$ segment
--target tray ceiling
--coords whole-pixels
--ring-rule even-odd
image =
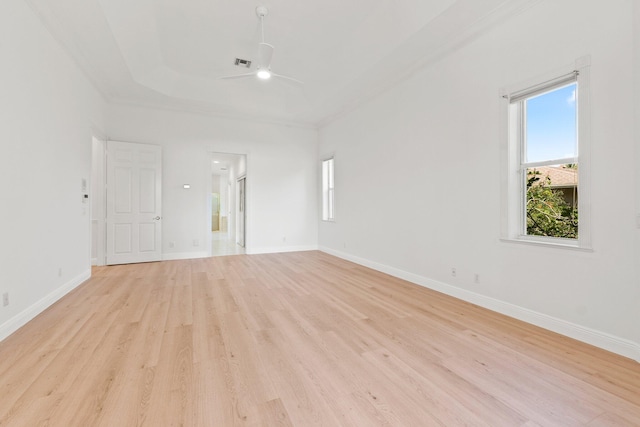
[[[536,1],[530,0],[428,0],[367,0],[304,2],[285,0],[271,0],[261,3],[239,0],[27,0],[51,32],[71,54],[91,80],[110,102],[152,106],[314,126],[321,125],[408,76],[417,69],[449,52],[506,17]],[[305,82],[302,86],[279,80],[260,81],[256,79],[220,80],[220,76],[248,72],[234,64],[236,57],[256,61],[261,28],[254,9],[261,4],[270,9],[265,21],[265,40],[276,47],[271,68],[277,73],[293,76]]]

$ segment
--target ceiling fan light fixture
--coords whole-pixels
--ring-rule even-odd
[[[264,18],[268,13],[268,9],[263,6],[256,7],[256,14],[260,21],[261,40],[258,45],[258,57],[256,65],[256,71],[241,74],[219,77],[219,79],[229,79],[250,78],[255,76],[259,79],[265,81],[270,80],[272,76],[277,79],[283,79],[300,84],[304,84],[300,80],[281,74],[276,74],[271,72],[271,62],[274,50],[274,46],[265,42],[264,29]],[[236,58],[235,64],[239,66],[243,66],[247,68],[251,68],[251,61]]]
[[[259,69],[256,74],[259,79],[263,80],[267,80],[271,78],[272,74],[269,70],[265,69]]]

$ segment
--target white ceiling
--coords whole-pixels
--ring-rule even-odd
[[[152,106],[303,125],[321,125],[400,81],[419,69],[472,39],[491,26],[539,0],[326,0],[314,2],[277,0],[27,0],[53,34],[76,60],[91,80],[110,102]],[[265,40],[275,46],[272,68],[274,72],[291,76],[306,82],[302,86],[280,80],[260,81],[256,78],[220,80],[220,76],[244,73],[248,70],[234,66],[235,57],[256,61],[260,29],[255,7],[264,5],[270,10],[265,20]]]
[[[216,152],[211,154],[212,174],[215,175],[228,175],[230,171],[231,166],[233,165],[237,168],[240,161],[242,155],[238,154],[218,153]],[[236,173],[238,172],[236,169]]]

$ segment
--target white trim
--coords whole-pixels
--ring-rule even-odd
[[[209,251],[199,251],[197,252],[163,253],[162,256],[162,261],[179,260],[189,259],[206,258],[210,257]]]
[[[590,57],[586,56],[576,60],[576,66],[580,72],[578,79],[579,87],[577,99],[578,117],[578,127],[577,131],[579,140],[578,145],[579,168],[578,172],[579,192],[578,208],[579,216],[579,246],[585,248],[592,248],[593,244],[593,233],[591,217],[592,213],[591,208],[592,199],[591,194],[591,180],[592,172],[591,161],[592,157],[591,150],[592,143],[591,130],[591,82]]]
[[[100,246],[104,241],[104,239],[99,239],[100,235],[99,233],[100,227],[100,219],[91,219],[91,240],[92,247],[91,254],[91,265],[93,266],[104,265],[104,263],[99,263],[98,259],[103,259],[104,251],[100,251]],[[96,246],[94,254],[93,249],[94,242]]]
[[[317,245],[304,245],[302,246],[291,246],[275,247],[271,247],[251,248],[250,250],[246,249],[246,254],[252,254],[250,255],[259,254],[280,253],[310,251],[319,249]]]
[[[320,177],[321,184],[320,188],[321,202],[321,220],[331,222],[335,221],[335,155],[332,155],[320,161],[320,166],[321,172]],[[327,172],[325,175],[325,165],[327,165]],[[333,186],[328,185],[333,181]]]
[[[301,246],[293,246],[271,247],[264,247],[248,249],[245,248],[245,254],[258,254],[277,253],[294,252],[305,251],[318,250],[318,245],[303,245]],[[189,259],[206,258],[210,257],[207,251],[196,252],[164,253],[162,261],[179,260]]]
[[[315,122],[304,119],[298,120],[288,120],[281,117],[238,111],[230,111],[225,107],[204,102],[192,101],[181,101],[174,99],[170,105],[159,103],[154,100],[132,100],[123,98],[116,96],[111,96],[108,98],[110,105],[137,108],[142,108],[168,112],[188,113],[205,117],[245,122],[250,121],[250,122],[268,125],[281,126],[297,129],[318,130],[319,128]]]
[[[107,138],[98,137],[95,133],[92,137],[92,157],[91,184],[90,199],[92,228],[91,229],[91,238],[92,248],[95,240],[96,248],[96,252],[92,260],[92,265],[101,266],[106,265],[106,144]],[[93,158],[95,155],[94,149],[98,149],[98,165],[93,164]],[[94,203],[97,203],[97,212],[93,212]],[[92,179],[96,179],[95,184]],[[95,171],[94,166],[97,166]]]
[[[510,243],[530,245],[553,248],[566,249],[584,252],[594,252],[593,248],[582,247],[572,243],[564,243],[567,239],[545,238],[549,241],[544,240],[544,236],[538,236],[535,240],[529,236],[521,236],[518,238],[501,238],[500,241],[506,243]]]
[[[83,283],[91,277],[91,269],[90,268],[55,290],[24,310],[8,320],[0,326],[0,341],[5,339],[63,297],[77,287]]]
[[[318,250],[332,255],[419,285],[477,305],[482,307],[583,342],[635,360],[640,362],[640,343],[635,342],[551,316],[493,298],[466,290],[458,287],[421,276],[379,263],[321,246]]]

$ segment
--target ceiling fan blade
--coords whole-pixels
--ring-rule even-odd
[[[304,85],[304,82],[301,81],[292,77],[287,76],[278,74],[271,72],[273,73],[271,73],[273,77],[284,79],[294,82],[301,85]]]
[[[253,73],[247,73],[235,75],[226,76],[218,77],[218,79],[233,79],[244,78],[252,76],[255,76],[255,72],[251,72]]]
[[[300,85],[304,85],[303,81],[288,76],[276,74],[271,71],[271,63],[274,51],[274,46],[264,41],[264,17],[267,15],[268,11],[265,7],[261,6],[256,8],[256,13],[260,20],[262,37],[258,47],[258,62],[256,71],[249,73],[229,76],[219,77],[219,79],[236,79],[254,76],[261,80],[269,80],[270,77],[274,77],[292,82]]]
[[[259,66],[263,68],[268,68],[270,67],[274,49],[273,45],[263,42],[259,43]]]

